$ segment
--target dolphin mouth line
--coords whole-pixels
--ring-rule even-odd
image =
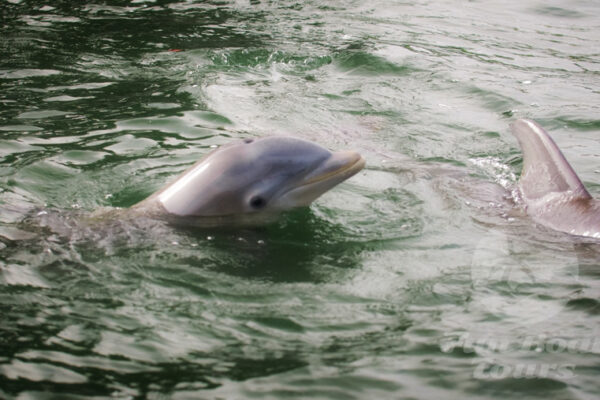
[[[362,169],[366,163],[364,158],[357,153],[358,157],[343,165],[338,169],[321,174],[314,177],[305,182],[300,185],[296,186],[296,190],[298,188],[328,180],[330,178],[341,175],[347,172],[352,172],[352,175],[356,173]]]

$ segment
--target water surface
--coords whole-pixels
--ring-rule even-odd
[[[600,254],[597,243],[569,237],[535,225],[515,204],[513,190],[523,160],[507,125],[516,117],[534,118],[549,130],[590,191],[599,197],[600,146],[599,141],[600,6],[594,1],[338,1],[170,1],[34,2],[11,0],[0,4],[0,365],[0,397],[12,399],[313,398],[543,398],[586,399],[597,398],[600,348]],[[141,200],[213,148],[234,139],[286,133],[318,142],[331,149],[358,149],[369,162],[365,170],[304,209],[296,210],[263,227],[207,229],[173,227],[157,221],[91,223],[87,216],[99,207],[127,207]]]

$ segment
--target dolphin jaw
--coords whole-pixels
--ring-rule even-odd
[[[325,161],[311,171],[293,186],[287,189],[277,197],[275,208],[286,209],[302,206],[307,206],[327,191],[338,184],[346,180],[363,169],[366,163],[364,158],[358,153],[351,151],[335,152]]]

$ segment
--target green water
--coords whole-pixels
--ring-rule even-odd
[[[600,38],[600,5],[595,1],[305,1],[101,1],[95,2],[2,0],[0,10],[0,399],[246,399],[250,398],[395,399],[533,398],[596,399],[600,390],[600,253],[597,243],[574,238],[537,226],[514,203],[514,186],[523,160],[507,125],[516,117],[533,118],[548,128],[592,194],[600,197]],[[234,139],[282,133],[296,135],[334,149],[357,149],[368,160],[367,168],[306,208],[285,214],[263,227],[207,229],[172,227],[160,221],[111,221],[95,226],[85,216],[99,207],[127,207],[144,198],[214,147]]]

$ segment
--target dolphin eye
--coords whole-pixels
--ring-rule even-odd
[[[265,199],[263,197],[259,196],[255,196],[250,199],[250,206],[254,209],[259,209],[263,208],[266,204],[267,203]]]

